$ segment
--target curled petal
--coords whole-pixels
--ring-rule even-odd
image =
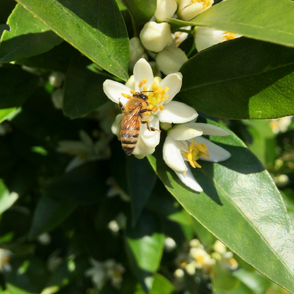
[[[123,105],[125,105],[128,100],[127,98],[122,97],[121,93],[130,94],[130,88],[118,82],[111,80],[105,80],[105,82],[103,84],[103,88],[104,92],[110,100],[118,104],[118,102],[119,98]]]
[[[160,132],[158,131],[149,131],[147,128],[147,124],[142,124],[141,122],[140,136],[144,142],[148,147],[155,147],[159,144],[160,138]],[[159,120],[158,118],[154,116],[152,120],[150,121],[149,126],[159,130]]]
[[[118,135],[118,129],[123,116],[123,114],[118,114],[115,119],[115,120],[112,125],[111,130],[113,134]]]
[[[210,135],[221,136],[225,136],[230,135],[230,132],[219,127],[206,123],[190,123],[191,127],[195,127],[196,128],[200,131],[200,130],[202,131],[204,135]]]
[[[144,58],[142,58],[135,64],[134,69],[135,86],[135,90],[136,92],[140,92],[140,90],[138,86],[140,82],[144,79],[147,79],[147,83],[144,85],[147,86],[147,90],[151,90],[151,86],[154,80],[154,78],[151,66],[149,64]]]
[[[166,76],[159,84],[159,86],[163,89],[168,86],[169,90],[167,93],[169,96],[169,98],[163,103],[165,104],[169,103],[179,92],[182,86],[182,79],[183,77],[181,73],[180,72],[174,73],[173,73]]]
[[[164,110],[160,111],[157,115],[160,121],[160,122],[171,123],[185,123],[190,121],[194,119],[198,116],[198,113],[191,107],[183,103],[175,101],[172,101],[167,104],[164,105]]]
[[[197,192],[203,192],[203,190],[194,177],[191,170],[189,166],[187,166],[187,170],[186,174],[176,172],[176,173],[179,178],[183,183],[184,184],[188,187]]]
[[[177,172],[182,173],[186,172],[188,169],[185,163],[180,150],[178,147],[177,142],[169,136],[167,136],[163,146],[163,158],[166,164],[172,169]]]
[[[169,131],[168,135],[172,137],[175,141],[176,140],[182,141],[191,139],[195,137],[201,136],[203,133],[201,129],[193,128],[190,125],[193,123],[187,123],[185,124],[181,124],[176,126]]]
[[[219,162],[227,160],[231,156],[230,152],[229,152],[223,148],[213,143],[209,140],[203,137],[196,137],[195,140],[196,143],[203,143],[206,145],[208,153],[210,154],[210,157],[207,159],[202,158],[204,157],[200,157],[201,160],[203,160],[211,162]]]

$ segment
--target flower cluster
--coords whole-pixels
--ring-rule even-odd
[[[132,75],[125,85],[112,80],[106,80],[103,85],[105,93],[110,100],[118,104],[124,109],[128,102],[134,100],[134,94],[139,93],[146,93],[146,103],[149,109],[143,109],[144,113],[144,123],[142,123],[143,118],[141,118],[139,134],[135,134],[138,138],[132,153],[138,158],[142,158],[153,153],[160,140],[160,126],[168,132],[163,149],[163,159],[170,168],[174,170],[180,179],[185,185],[198,192],[202,192],[202,189],[193,176],[187,161],[193,168],[200,167],[198,159],[214,162],[224,161],[230,157],[230,153],[201,136],[208,135],[225,136],[230,134],[221,128],[211,125],[195,122],[198,114],[193,108],[183,103],[172,100],[180,90],[182,85],[182,75],[179,71],[168,75],[163,79],[159,77],[154,77],[151,66],[145,59],[141,58],[134,66],[134,75]],[[119,136],[119,126],[124,114],[119,114],[116,118],[112,128],[113,133]],[[134,111],[130,111],[130,124],[134,115]],[[132,124],[130,132],[131,134],[134,128]],[[127,133],[126,136],[130,137],[132,135]],[[142,115],[138,112],[138,116]],[[171,124],[175,124],[174,128]]]

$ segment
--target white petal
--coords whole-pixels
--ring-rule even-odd
[[[68,172],[73,169],[85,163],[86,161],[78,157],[74,157],[69,163],[66,168],[65,171]]]
[[[228,151],[221,147],[213,143],[209,140],[203,137],[196,137],[195,140],[196,143],[204,143],[207,147],[208,152],[210,155],[211,156],[207,159],[202,158],[204,157],[200,157],[201,160],[203,160],[211,162],[219,162],[227,160],[231,155]]]
[[[179,73],[181,72],[173,73],[166,76],[159,84],[159,86],[163,89],[168,86],[169,90],[167,93],[169,96],[169,98],[163,103],[165,104],[169,103],[179,92],[182,86],[182,79],[183,77],[181,73]]]
[[[180,173],[176,172],[176,173],[179,178],[183,183],[184,184],[188,187],[197,192],[202,192],[203,190],[194,177],[191,170],[189,166],[187,166],[187,171],[185,176],[183,173]]]
[[[175,140],[180,140],[182,141],[191,139],[195,137],[201,136],[203,133],[201,129],[198,129],[194,127],[190,127],[191,123],[187,123],[185,124],[181,124],[174,127],[170,130],[168,134]]]
[[[144,142],[148,147],[155,147],[159,144],[160,138],[160,132],[158,131],[149,131],[147,128],[147,124],[142,124],[141,122],[140,136]],[[150,121],[149,126],[159,130],[159,120],[158,118],[154,116],[152,120]]]
[[[132,75],[128,80],[125,85],[126,86],[131,89],[135,90],[135,82],[134,75]]]
[[[112,125],[111,130],[113,134],[117,135],[120,122],[121,122],[123,115],[124,114],[118,114],[115,119],[115,120]]]
[[[172,169],[177,172],[183,173],[187,171],[187,167],[184,161],[182,156],[181,151],[178,147],[177,142],[169,136],[167,136],[163,146],[163,158],[166,164]]]
[[[111,80],[105,80],[105,81],[103,84],[103,88],[104,92],[109,99],[114,102],[118,104],[118,100],[119,98],[123,105],[127,104],[126,103],[129,99],[122,97],[121,93],[130,94],[130,88],[118,82]]]
[[[85,144],[89,146],[93,146],[94,144],[92,138],[83,130],[82,129],[79,133],[79,135],[81,139]]]
[[[133,152],[132,154],[136,156],[139,159],[141,159],[148,155],[153,153],[155,150],[155,148],[153,147],[148,147],[140,137],[137,143],[136,147]]]
[[[150,90],[153,82],[154,78],[151,66],[149,64],[145,59],[142,58],[135,64],[134,69],[135,87],[135,91],[138,92],[140,92],[138,85],[143,79],[147,79],[147,84],[143,85],[146,86],[147,86],[147,90]]]
[[[225,136],[230,135],[230,132],[219,127],[206,123],[189,123],[185,125],[189,125],[191,127],[203,132],[203,135],[208,135],[221,136]]]
[[[195,109],[183,103],[176,101],[172,101],[164,105],[164,110],[160,111],[157,115],[158,119],[159,118],[160,122],[173,123],[185,123],[195,119],[198,115],[198,114],[195,110]]]

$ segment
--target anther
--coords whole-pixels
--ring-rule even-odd
[[[135,94],[135,91],[133,90],[130,91],[131,94]]]

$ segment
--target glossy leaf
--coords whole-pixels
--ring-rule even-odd
[[[294,114],[294,91],[292,87],[289,87],[294,77],[294,49],[268,43],[243,38],[223,43],[212,47],[199,53],[182,66],[181,71],[184,77],[183,84],[180,96],[184,102],[209,115],[230,119],[275,118]]]
[[[191,25],[212,27],[221,30],[240,34],[247,37],[284,45],[294,47],[294,34],[293,30],[294,26],[294,2],[287,0],[282,0],[278,1],[272,0],[268,0],[260,5],[261,4],[259,0],[240,0],[237,2],[233,0],[227,0],[215,5],[190,21],[169,20],[173,23],[175,23],[181,26]]]
[[[174,293],[174,287],[172,283],[167,279],[163,276],[159,274],[155,274],[154,279],[152,286],[152,287],[149,292],[149,294],[169,294]],[[139,285],[138,289],[133,293],[136,294],[143,294],[147,293],[142,289],[143,288]]]
[[[157,217],[147,211],[143,211],[134,228],[131,226],[130,222],[127,224],[125,240],[126,244],[126,248],[131,268],[134,274],[143,287],[144,291],[146,291],[152,287],[153,279],[153,275],[157,270],[160,264],[163,250],[165,237],[161,230],[161,225]]]
[[[14,204],[14,203],[18,198],[19,197],[17,193],[14,192],[10,193],[2,179],[0,179],[0,214],[2,213]]]
[[[294,283],[292,258],[294,253],[293,245],[293,229],[280,195],[267,171],[263,167],[255,156],[245,147],[244,143],[233,134],[225,137],[210,137],[211,140],[227,150],[231,153],[231,158],[224,162],[220,163],[201,162],[202,169],[193,169],[193,174],[203,189],[203,193],[198,193],[186,188],[175,174],[165,165],[160,151],[156,151],[153,156],[149,156],[150,162],[170,193],[178,200],[187,211],[234,252],[265,275],[290,291],[294,292]]]
[[[98,75],[86,67],[91,63],[86,59],[80,58],[78,59],[74,59],[69,66],[65,81],[64,90],[64,97],[63,104],[64,114],[72,119],[78,118],[94,110],[100,106],[107,101],[107,99],[103,91],[103,87],[102,85],[105,80],[105,76]]]
[[[125,0],[124,2],[136,24],[137,25],[142,25],[149,21],[151,19],[155,12],[156,8],[156,0]]]
[[[97,203],[100,200],[104,199],[108,189],[107,185],[106,187],[107,174],[103,165],[103,160],[98,162],[89,162],[82,165],[68,172],[61,176],[56,180],[51,183],[46,189],[46,193],[59,197],[61,199],[67,199],[75,201],[78,203],[85,204]]]
[[[34,215],[32,225],[29,234],[29,238],[32,239],[44,232],[50,231],[51,230],[61,223],[73,212],[77,205],[75,201],[65,198],[55,198],[48,195],[43,195],[40,199],[36,208]]]
[[[141,160],[138,159],[133,156],[127,158],[127,172],[129,192],[130,194],[132,206],[133,224],[135,224],[139,217],[156,183],[157,177],[153,170],[150,166],[147,159],[145,158]]]
[[[55,0],[45,1],[41,6],[39,0],[19,0],[18,2],[34,15],[38,18],[57,34],[98,65],[123,80],[128,80],[129,43],[126,30],[123,19],[117,6],[114,0],[104,1],[95,1],[89,0],[81,1],[69,0],[71,1],[59,0]]]
[[[17,110],[17,108],[13,108],[15,107],[12,108],[0,109],[0,123],[1,123],[8,118],[9,118],[9,116],[14,114]]]
[[[60,44],[63,40],[54,33],[45,25],[20,5],[17,5],[8,19],[8,23],[10,27],[10,31],[5,31],[2,35],[0,47],[0,62],[4,63],[23,58],[27,58],[36,55],[49,51],[56,45]]]

